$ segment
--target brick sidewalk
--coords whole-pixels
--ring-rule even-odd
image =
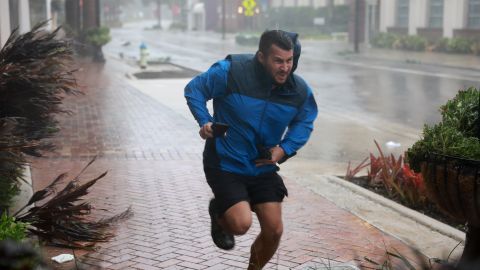
[[[211,192],[204,179],[201,164],[202,141],[198,135],[196,126],[176,113],[132,88],[121,77],[121,69],[108,63],[105,67],[84,63],[83,70],[79,74],[79,83],[83,85],[84,96],[70,97],[66,100],[66,107],[75,113],[71,116],[63,116],[59,119],[62,130],[53,141],[58,147],[57,153],[33,161],[32,174],[35,190],[45,186],[58,174],[67,171],[78,172],[94,155],[100,155],[98,159],[85,175],[84,180],[108,170],[109,174],[92,188],[89,197],[97,209],[107,209],[112,212],[98,210],[93,214],[98,218],[125,210],[129,206],[133,207],[134,217],[119,225],[115,238],[110,242],[99,245],[98,251],[81,255],[78,264],[86,269],[246,269],[250,246],[259,229],[256,222],[247,235],[237,238],[237,246],[233,251],[225,252],[215,247],[210,238],[210,224],[207,207]],[[279,251],[265,269],[313,269],[329,263],[350,262],[365,256],[380,261],[385,252],[385,246],[394,247],[405,255],[412,256],[408,247],[321,197],[285,178],[290,196],[284,203],[285,231]]]

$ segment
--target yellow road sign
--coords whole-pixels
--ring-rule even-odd
[[[254,10],[257,5],[256,1],[254,0],[243,0],[242,5],[245,9],[245,13],[244,11],[245,16],[253,16],[255,14]]]

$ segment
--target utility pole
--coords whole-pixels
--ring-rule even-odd
[[[327,0],[326,17],[325,21],[328,28],[328,31],[331,32],[333,31],[332,26],[333,11],[334,5],[334,1],[332,0]]]
[[[354,49],[355,53],[359,53],[359,45],[360,19],[360,0],[355,0],[355,16],[354,35]]]
[[[222,0],[222,40],[225,40],[226,38],[226,0]]]
[[[157,13],[158,18],[157,16],[158,20],[158,29],[162,29],[161,22],[161,0],[157,0],[157,9],[158,15]]]

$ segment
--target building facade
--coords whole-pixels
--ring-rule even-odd
[[[50,31],[57,28],[58,21],[63,22],[65,18],[59,20],[58,15],[61,11],[62,15],[66,18],[66,23],[74,30],[84,30],[96,27],[100,25],[100,0],[0,0],[0,49],[4,45],[13,30],[18,28],[19,33],[23,33],[27,32],[35,25],[46,20],[50,20],[44,30]]]
[[[31,29],[30,2],[29,0],[4,0],[0,2],[0,47],[3,47],[9,36],[12,31],[18,27],[19,33],[25,33]]]
[[[271,7],[290,7],[303,6],[307,6],[315,8],[325,7],[326,6],[331,2],[331,4],[336,5],[343,5],[348,4],[349,0],[270,0],[270,3]]]
[[[457,37],[464,37],[480,39],[480,0],[381,0],[380,7],[380,31],[408,35],[418,35],[423,36],[430,40],[435,40],[444,37],[448,38]]]

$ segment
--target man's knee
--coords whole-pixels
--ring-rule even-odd
[[[226,230],[235,235],[242,235],[246,233],[249,229],[252,223],[252,216],[249,204],[246,202],[242,202],[235,205],[231,208],[227,210],[223,217],[224,223],[227,226]]]
[[[230,229],[232,234],[237,235],[242,235],[246,234],[249,229],[251,225],[251,221],[245,220],[243,221],[234,221],[232,225],[231,223]]]
[[[283,233],[283,225],[281,224],[277,224],[277,225],[267,228],[264,229],[260,232],[271,241],[280,241],[281,237]]]

